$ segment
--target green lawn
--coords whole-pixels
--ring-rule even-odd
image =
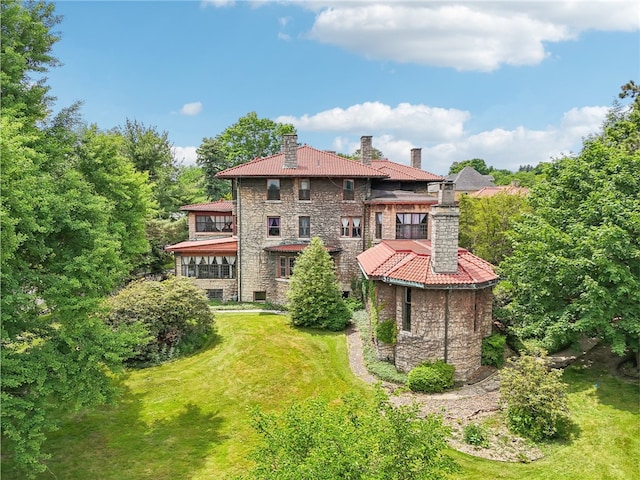
[[[123,383],[123,394],[117,406],[105,407],[78,415],[63,414],[61,429],[51,434],[44,448],[53,455],[41,479],[225,479],[241,473],[248,464],[246,456],[257,439],[249,425],[248,408],[256,404],[267,410],[280,410],[294,400],[315,396],[335,398],[348,391],[369,389],[348,369],[345,335],[291,329],[285,316],[269,314],[217,313],[219,340],[196,355],[161,366],[130,373]],[[569,444],[547,446],[548,457],[530,464],[508,464],[483,460],[453,452],[464,470],[456,479],[629,479],[640,478],[640,422],[638,385],[621,382],[596,371],[569,370],[564,377],[571,386],[570,402],[577,425],[574,438]],[[2,473],[2,479],[19,479],[6,460]]]

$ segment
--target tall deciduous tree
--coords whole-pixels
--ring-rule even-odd
[[[47,432],[55,426],[48,413],[53,406],[74,409],[106,401],[113,392],[109,372],[119,367],[137,339],[134,334],[112,331],[95,315],[103,297],[114,289],[129,272],[134,258],[147,246],[137,238],[149,200],[143,181],[122,158],[111,156],[112,146],[108,138],[76,128],[75,106],[48,122],[48,89],[41,75],[57,61],[49,54],[57,36],[49,32],[57,21],[51,4],[10,1],[2,2],[1,55],[0,61],[2,99],[0,149],[2,164],[0,209],[1,261],[0,307],[2,312],[0,335],[3,454],[10,454],[28,477],[43,469],[41,446]]]
[[[457,161],[453,162],[449,170],[449,174],[454,174],[459,172],[468,165],[473,168],[481,174],[484,175],[490,174],[490,167],[486,166],[485,160],[477,158],[465,160],[459,162]]]
[[[205,138],[197,151],[197,162],[204,170],[206,177],[206,189],[210,200],[217,200],[230,193],[227,182],[221,183],[221,181],[215,178],[215,174],[225,169],[250,161],[254,159],[271,155],[280,151],[284,134],[296,133],[293,125],[274,122],[269,119],[259,118],[256,112],[250,112],[214,138]]]
[[[292,323],[297,326],[303,326],[327,329],[337,331],[344,329],[350,320],[350,313],[344,302],[335,273],[335,267],[321,239],[315,236],[296,260],[293,274],[290,279],[289,291],[287,292],[289,303],[289,311]]]
[[[512,239],[514,251],[500,266],[514,298],[507,311],[520,336],[542,339],[548,347],[565,344],[583,335],[597,336],[612,346],[613,351],[621,355],[628,350],[638,352],[640,332],[640,177],[640,97],[636,97],[629,108],[614,108],[605,123],[602,133],[586,140],[579,156],[563,158],[553,163],[547,172],[547,181],[534,188],[530,200],[532,211],[516,223]]]
[[[511,244],[507,237],[507,233],[510,228],[512,222],[528,209],[526,197],[504,193],[500,193],[491,197],[473,198],[464,194],[460,199],[460,245],[487,261],[495,265],[511,253]]]

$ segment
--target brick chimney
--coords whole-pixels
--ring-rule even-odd
[[[459,223],[459,207],[455,206],[455,198],[454,194],[455,184],[452,182],[443,182],[439,184],[438,197],[438,204],[431,207],[431,219],[432,223],[431,242],[432,249],[431,256],[431,264],[432,270],[436,273],[456,273],[458,270],[458,245]]]
[[[411,165],[412,167],[417,169],[421,169],[421,148],[414,148],[412,149],[411,150]]]
[[[372,136],[361,136],[361,160],[362,164],[367,165],[371,165],[372,161]]]
[[[284,134],[283,137],[283,150],[285,155],[285,159],[284,163],[283,168],[297,168],[297,149],[298,145],[297,140],[297,134]]]

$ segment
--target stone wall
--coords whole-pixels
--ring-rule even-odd
[[[282,293],[287,289],[274,281],[277,277],[276,265],[278,254],[264,252],[265,247],[287,244],[310,242],[310,238],[299,238],[298,233],[298,216],[310,216],[310,237],[320,236],[326,246],[339,247],[342,251],[334,256],[339,280],[344,291],[349,291],[352,278],[361,274],[355,257],[364,250],[364,238],[345,238],[341,236],[341,216],[362,217],[362,227],[364,233],[364,200],[368,192],[368,180],[355,179],[355,199],[351,201],[342,201],[343,179],[311,178],[310,200],[298,200],[298,178],[280,178],[280,200],[267,201],[266,178],[255,179],[245,178],[240,180],[240,193],[236,203],[239,243],[240,298],[244,301],[253,301],[253,292],[262,291],[267,292],[267,300],[281,304],[286,300]],[[267,232],[267,217],[281,217],[281,237],[268,237]]]
[[[412,288],[411,331],[402,331],[403,305],[405,288],[377,281],[378,304],[384,306],[379,319],[395,318],[399,332],[394,352],[397,370],[407,372],[423,361],[443,360],[456,367],[455,377],[456,381],[465,381],[480,367],[482,339],[491,334],[492,322],[492,290],[488,288],[477,290],[460,290],[428,289]]]
[[[432,255],[431,259],[433,270],[438,273],[455,273],[458,269],[458,244],[459,222],[459,208],[448,205],[437,205],[432,207],[431,211],[432,231],[430,236],[432,245]]]

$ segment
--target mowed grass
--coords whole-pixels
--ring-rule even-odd
[[[39,479],[229,479],[243,472],[250,464],[248,454],[259,439],[250,426],[249,408],[258,405],[265,411],[281,411],[294,401],[312,397],[337,398],[347,392],[371,392],[370,388],[354,377],[349,368],[344,334],[291,329],[285,316],[253,313],[218,313],[218,339],[196,355],[154,368],[131,372],[122,383],[122,394],[117,405],[93,410],[79,414],[61,413],[61,429],[51,434],[44,448],[53,455],[47,463],[49,469]],[[463,471],[451,478],[460,479],[640,480],[640,392],[637,383],[624,382],[596,369],[568,368],[563,378],[570,386],[569,402],[575,424],[570,441],[543,446],[547,457],[529,464],[493,462],[451,451]],[[10,466],[10,459],[4,458],[2,480],[22,478]]]
[[[336,398],[349,391],[365,391],[368,387],[354,376],[348,366],[345,335],[290,328],[286,316],[254,313],[218,313],[217,317],[218,339],[198,354],[157,367],[131,372],[123,382],[123,391],[117,405],[72,415],[64,415],[60,430],[50,434],[44,448],[53,455],[47,463],[49,470],[38,478],[79,479],[225,479],[241,473],[249,466],[248,454],[259,439],[250,426],[250,408],[258,404],[264,411],[280,411],[293,401],[311,397]],[[18,474],[3,466],[2,479],[20,478]]]
[[[551,443],[543,446],[544,458],[528,464],[506,464],[483,460],[457,452],[453,455],[463,468],[463,473],[455,478],[471,480],[499,479],[556,480],[640,480],[640,390],[637,382],[629,382],[613,377],[596,367],[589,369],[570,367],[564,371],[563,379],[569,386],[569,406],[574,424],[568,441]]]

